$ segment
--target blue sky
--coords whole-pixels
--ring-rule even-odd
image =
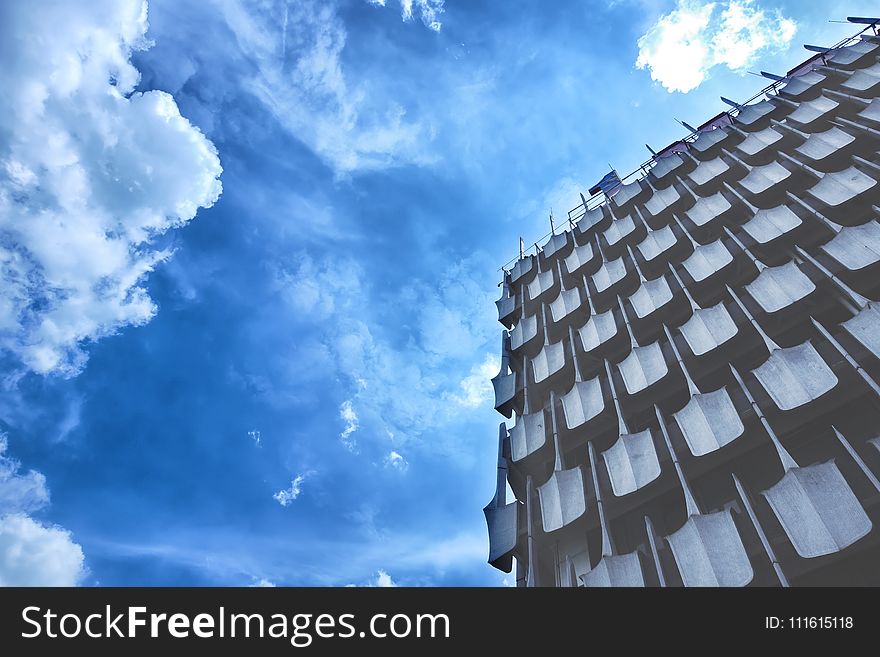
[[[746,70],[784,71],[806,57],[803,42],[830,44],[856,30],[827,20],[872,13],[872,2],[643,0],[576,2],[425,0],[184,1],[95,1],[6,3],[0,6],[0,83],[9,91],[0,102],[0,477],[0,582],[102,585],[500,585],[506,579],[487,565],[482,507],[493,494],[497,424],[488,379],[498,371],[497,267],[515,255],[519,235],[531,242],[546,233],[549,209],[561,217],[611,164],[624,174],[646,160],[645,142],[657,149],[685,135],[675,117],[696,125],[723,109],[719,95],[745,100],[764,85]]]

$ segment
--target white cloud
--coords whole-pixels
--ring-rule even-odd
[[[386,456],[384,460],[385,466],[393,468],[401,472],[405,472],[408,469],[409,465],[408,461],[398,452],[392,449]]]
[[[470,373],[459,383],[461,392],[451,395],[451,399],[456,403],[467,408],[476,408],[488,402],[493,400],[493,388],[490,379],[499,373],[500,367],[500,356],[488,353],[482,363],[476,364],[472,367]]]
[[[351,400],[346,400],[340,406],[339,413],[341,419],[345,422],[345,426],[339,437],[343,443],[348,449],[353,451],[356,447],[356,441],[351,436],[359,428],[359,419],[357,414],[352,405]]]
[[[476,263],[468,259],[450,264],[430,285],[419,281],[403,291],[401,301],[412,305],[416,311],[416,325],[418,342],[429,361],[456,359],[472,359],[474,354],[491,336],[486,327],[494,326],[494,303],[492,287],[475,278],[473,269]]]
[[[424,25],[435,32],[439,32],[442,26],[439,17],[444,11],[444,0],[400,0],[401,8],[401,16],[404,21],[409,21],[413,19],[413,14],[414,8],[417,10]],[[366,0],[369,4],[382,7],[386,7],[386,0]]]
[[[434,137],[432,128],[410,121],[403,106],[390,95],[373,89],[368,76],[362,76],[357,84],[352,83],[344,70],[342,58],[347,32],[332,3],[303,0],[293,3],[276,0],[216,0],[243,54],[257,69],[253,78],[245,81],[245,89],[257,97],[286,129],[305,144],[341,176],[356,171],[383,169],[401,164],[430,162],[423,145]],[[435,2],[418,3],[422,17],[440,14]]]
[[[317,263],[307,253],[299,253],[294,257],[296,268],[276,267],[273,272],[273,287],[286,302],[303,317],[310,320],[325,319],[336,313],[346,313],[357,299],[363,274],[362,268],[350,261],[334,259]]]
[[[43,525],[26,514],[39,510],[49,503],[49,494],[43,474],[34,471],[20,472],[20,463],[6,454],[8,442],[5,434],[0,433],[0,586],[71,586],[76,584],[85,576],[84,557],[81,547],[73,541],[69,532],[60,527]]]
[[[669,92],[677,91],[686,93],[699,86],[708,76],[712,68],[721,65],[738,72],[744,71],[761,53],[780,51],[788,48],[797,28],[796,22],[784,16],[779,9],[766,10],[757,6],[754,0],[729,0],[725,2],[703,2],[699,0],[679,0],[676,9],[662,16],[638,41],[639,51],[636,66],[641,69],[649,68],[653,80],[660,82]]]
[[[266,264],[277,282],[278,304],[254,318],[253,329],[257,335],[281,325],[308,325],[308,337],[291,343],[289,349],[274,359],[271,367],[252,372],[238,369],[231,373],[250,393],[255,391],[280,407],[305,406],[321,403],[315,392],[315,379],[331,380],[342,389],[335,402],[340,424],[336,436],[352,453],[364,453],[373,463],[382,463],[391,447],[409,458],[413,452],[407,446],[430,432],[432,438],[422,446],[431,452],[455,458],[459,464],[474,462],[475,453],[451,427],[478,419],[477,409],[492,397],[490,379],[499,369],[490,372],[488,353],[497,352],[500,331],[495,316],[494,265],[480,253],[461,260],[451,259],[432,275],[432,283],[416,278],[399,290],[383,286],[374,291],[362,267],[349,258],[321,257],[301,251],[284,260]],[[401,316],[400,307],[414,310]],[[401,318],[389,324],[388,317]]]
[[[172,253],[158,246],[156,237],[191,220],[199,208],[211,206],[221,193],[219,158],[213,145],[182,115],[172,97],[162,91],[133,92],[140,76],[129,60],[133,51],[150,47],[146,38],[148,5],[140,0],[91,0],[87,2],[5,3],[0,28],[0,48],[6,50],[0,74],[0,132],[6,136],[0,143],[0,346],[34,372],[75,375],[86,362],[83,344],[111,334],[124,326],[144,324],[157,312],[143,284],[145,276]]]
[[[46,487],[45,477],[40,473],[32,470],[26,473],[19,473],[20,463],[6,455],[8,443],[6,435],[0,431],[0,515],[15,512],[32,512],[46,505],[49,501],[49,493]]]
[[[797,29],[797,25],[795,21],[782,15],[779,9],[767,12],[754,6],[754,0],[745,0],[738,2],[730,2],[721,14],[721,25],[714,38],[714,49],[715,61],[737,71],[743,70],[753,62],[758,54],[766,50],[784,50],[792,40]]]
[[[389,574],[383,570],[380,569],[377,574],[375,586],[383,588],[396,587],[398,586],[393,580]]]
[[[43,525],[23,514],[10,514],[0,518],[0,586],[76,586],[85,574],[83,553],[81,547],[73,541],[69,532],[59,527]]]
[[[367,389],[354,396],[358,406],[359,423],[367,420],[376,431],[374,435],[386,435],[389,431],[398,436],[400,445],[440,422],[440,414],[450,410],[437,403],[446,393],[451,373],[442,367],[449,364],[427,353],[414,343],[396,344],[373,334],[370,326],[364,321],[355,321],[344,327],[341,334],[333,338],[338,371],[353,378],[359,378],[367,381]]]
[[[359,584],[348,583],[343,586],[346,588],[366,587],[381,588],[389,588],[398,587],[398,585],[386,571],[382,569],[379,569],[375,577]]]
[[[21,472],[21,463],[7,455],[8,441],[6,434],[0,431],[0,586],[72,586],[80,582],[85,575],[84,557],[81,547],[73,541],[69,531],[56,526],[46,526],[27,515],[48,505],[50,497],[45,478],[41,473],[34,471]]]
[[[293,503],[298,498],[302,492],[302,486],[308,473],[304,474],[299,474],[292,480],[289,488],[279,491],[272,496],[282,507],[286,507]]]
[[[253,582],[249,587],[254,588],[272,588],[276,587],[276,584],[269,580],[265,578],[261,578]]]
[[[710,46],[705,39],[711,15],[715,7],[714,3],[701,4],[692,0],[679,0],[678,8],[663,17],[638,40],[639,55],[635,65],[641,69],[649,67],[653,79],[658,81],[670,91],[688,91],[700,85],[711,65]]]
[[[303,374],[318,373],[348,382],[348,394],[338,408],[342,423],[340,440],[353,451],[364,443],[372,458],[384,460],[388,450],[385,436],[394,435],[394,445],[398,452],[411,440],[417,440],[427,431],[433,432],[430,449],[470,460],[474,453],[461,449],[454,433],[437,429],[465,420],[464,410],[475,409],[492,396],[489,380],[498,371],[489,372],[487,350],[496,346],[498,335],[494,310],[493,285],[483,279],[492,266],[477,256],[449,263],[430,284],[418,279],[395,293],[373,294],[359,268],[348,261],[316,260],[298,254],[296,273],[282,276],[299,282],[299,289],[316,290],[315,296],[280,293],[290,311],[291,321],[312,321],[320,327],[320,345],[304,340],[287,359],[292,374],[282,388],[272,393],[279,398],[299,400]],[[391,316],[401,307],[416,309],[390,331],[387,323],[373,319]],[[320,366],[306,366],[318,351],[322,354]],[[355,446],[355,431],[365,434]],[[304,313],[305,306],[313,309],[312,313]]]

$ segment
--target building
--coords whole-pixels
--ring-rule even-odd
[[[501,372],[493,379],[496,409],[514,423],[500,426],[497,494],[486,508],[491,563],[527,586],[745,586],[880,584],[880,308],[880,121],[880,42],[876,19],[849,19],[866,29],[831,49],[808,47],[817,54],[774,82],[753,99],[731,107],[659,153],[623,182],[606,175],[600,191],[569,214],[569,226],[504,270],[502,297],[497,304],[503,330]]]

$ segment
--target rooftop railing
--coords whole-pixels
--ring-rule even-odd
[[[848,17],[846,23],[865,25],[862,30],[827,48],[805,45],[806,49],[817,53],[794,67],[783,77],[762,72],[761,76],[773,79],[771,83],[742,103],[735,103],[722,97],[722,101],[731,104],[731,108],[717,115],[705,122],[682,139],[671,144],[657,153],[621,179],[621,183],[634,182],[645,177],[658,160],[666,154],[671,154],[680,146],[685,147],[697,139],[702,132],[713,127],[725,119],[732,121],[743,108],[763,96],[769,97],[778,93],[779,88],[785,86],[791,78],[812,70],[816,62],[824,63],[825,54],[853,44],[861,39],[865,32],[872,31],[875,36],[880,34],[880,18],[870,18]],[[567,212],[567,223],[571,229],[589,212],[606,204],[610,198],[601,191],[587,198],[581,193],[582,202]],[[551,214],[551,231],[538,238],[528,247],[529,252],[533,247],[536,255],[540,252],[540,244],[555,234],[555,225]],[[505,273],[516,262],[524,257],[526,251],[521,237],[521,252],[498,268]],[[678,122],[689,128],[686,123]]]

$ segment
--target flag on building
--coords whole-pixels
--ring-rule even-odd
[[[616,171],[613,169],[609,173],[604,176],[598,183],[589,189],[590,196],[597,194],[600,190],[607,196],[611,196],[622,184],[622,183]]]

